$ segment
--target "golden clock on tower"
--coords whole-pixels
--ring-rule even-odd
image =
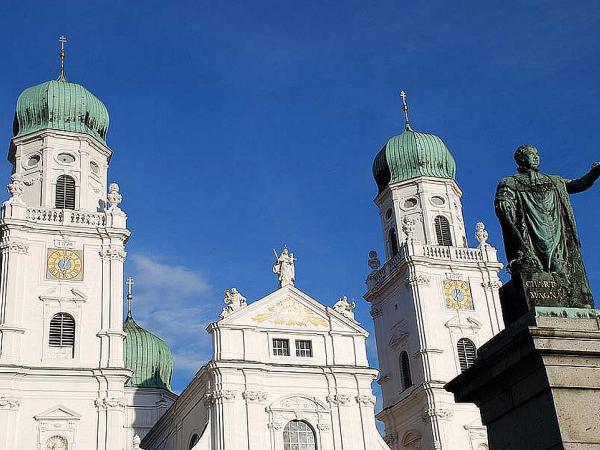
[[[47,278],[57,280],[72,280],[79,281],[83,279],[83,261],[82,252],[78,250],[62,249],[48,249],[47,264]]]
[[[443,286],[444,296],[447,308],[460,310],[473,309],[473,301],[469,283],[467,281],[457,280],[444,280]]]

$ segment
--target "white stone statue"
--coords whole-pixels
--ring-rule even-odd
[[[482,248],[486,247],[490,244],[487,244],[488,237],[488,233],[483,222],[478,222],[476,225],[476,233],[475,233],[477,241],[479,242],[479,247]]]
[[[122,201],[122,196],[119,192],[120,189],[118,183],[111,183],[109,187],[109,192],[107,195],[107,199],[110,206],[108,211],[112,211],[116,212],[120,211],[119,205]]]
[[[346,296],[342,296],[335,304],[333,308],[335,311],[341,314],[350,319],[355,321],[354,315],[353,311],[357,304],[353,301],[351,304]]]
[[[278,275],[279,284],[280,288],[289,285],[294,285],[295,279],[295,263],[296,259],[293,254],[288,251],[287,245],[284,245],[282,252],[279,256],[275,250],[273,250],[276,258],[272,271]]]
[[[230,290],[225,290],[225,294],[224,301],[226,306],[224,308],[221,315],[221,318],[224,318],[241,308],[247,306],[247,300],[235,287]]]

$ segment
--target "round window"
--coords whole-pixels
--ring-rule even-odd
[[[60,153],[58,156],[58,161],[65,164],[69,164],[74,162],[75,161],[75,157],[71,154],[67,153]]]
[[[92,161],[90,163],[90,168],[93,173],[98,174],[100,170],[99,166],[96,162]]]
[[[445,199],[439,196],[433,196],[431,199],[432,203],[437,206],[441,206],[445,204]]]
[[[390,219],[392,216],[392,210],[390,207],[386,212],[386,219]]]
[[[404,208],[407,209],[413,208],[418,204],[418,200],[415,198],[409,198],[404,201]]]
[[[26,167],[28,168],[32,168],[38,165],[41,160],[41,156],[37,154],[33,155],[31,155],[27,160]]]

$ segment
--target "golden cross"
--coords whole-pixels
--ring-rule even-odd
[[[406,100],[407,94],[403,91],[400,92],[400,96],[402,99],[403,105],[403,109],[405,121],[405,130],[412,130],[409,123],[408,108],[407,102]]]
[[[59,41],[61,45],[60,54],[59,52],[60,60],[60,75],[59,79],[65,79],[64,72],[65,49],[65,43],[67,42],[67,38],[63,35],[59,36]]]

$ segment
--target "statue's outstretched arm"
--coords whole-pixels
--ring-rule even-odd
[[[588,173],[582,177],[578,179],[572,180],[566,183],[567,192],[570,194],[582,192],[590,188],[594,183],[600,176],[600,162],[593,162],[592,167]]]

